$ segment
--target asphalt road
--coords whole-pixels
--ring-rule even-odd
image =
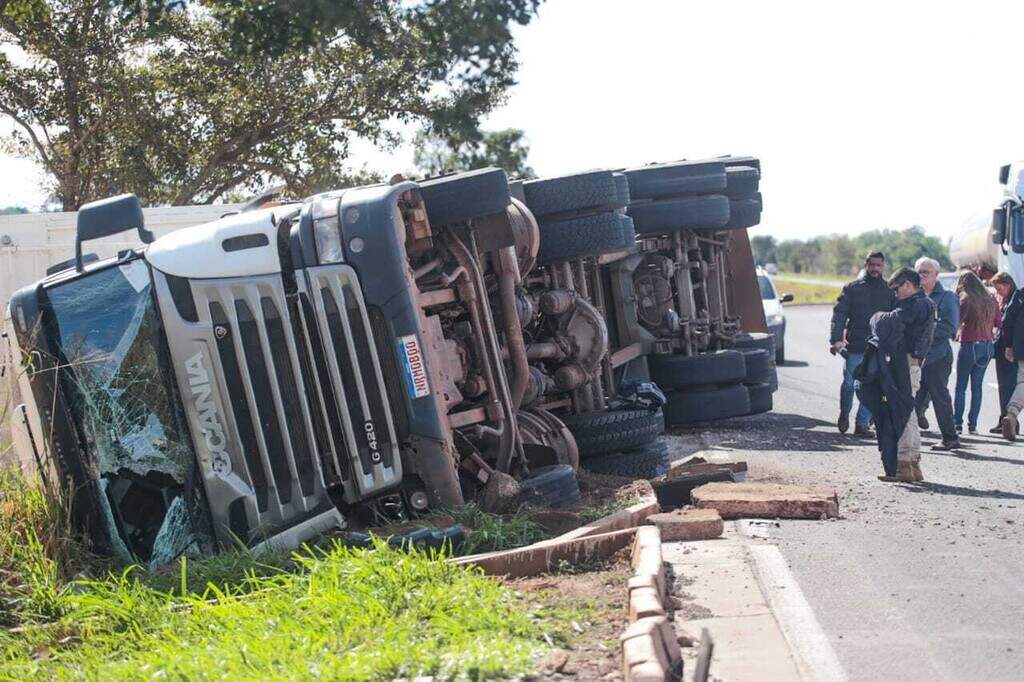
[[[784,521],[769,530],[770,541],[777,544],[851,680],[1024,680],[1024,441],[1012,445],[993,436],[963,436],[963,452],[931,452],[927,447],[939,440],[937,431],[926,432],[921,465],[927,481],[919,484],[886,484],[875,479],[882,469],[875,443],[839,434],[836,428],[841,361],[827,352],[828,306],[787,307],[787,363],[781,368],[774,413],[719,424],[700,433],[706,442],[731,448],[750,463],[752,478],[833,485],[839,492],[841,519],[825,521]],[[998,413],[994,366],[989,367],[981,423],[983,431],[995,424]]]

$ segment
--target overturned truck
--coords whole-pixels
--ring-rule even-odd
[[[577,498],[575,438],[549,406],[548,385],[560,377],[561,387],[583,390],[607,351],[607,330],[585,302],[556,287],[523,286],[540,250],[536,220],[521,203],[512,201],[504,171],[489,169],[431,180],[340,190],[297,202],[242,212],[155,239],[145,230],[138,200],[130,194],[86,205],[79,212],[75,261],[12,296],[10,312],[24,373],[22,384],[35,458],[73,495],[75,520],[90,533],[98,551],[159,565],[187,551],[203,553],[234,544],[294,546],[325,531],[355,524],[372,526],[462,504],[470,498],[565,504]],[[83,243],[127,230],[136,231],[145,246],[102,261],[82,256]],[[604,409],[593,400],[573,408],[576,412]],[[543,357],[544,372],[530,362]]]

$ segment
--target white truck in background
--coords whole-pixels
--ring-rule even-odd
[[[993,211],[991,221],[981,219],[970,222],[961,233],[954,236],[950,245],[950,257],[957,269],[970,269],[986,280],[1000,270],[1008,272],[1019,286],[1024,284],[1024,161],[1019,161],[1000,167],[999,180],[1002,190],[1000,201]]]

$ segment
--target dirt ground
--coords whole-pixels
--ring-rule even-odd
[[[618,638],[628,623],[626,584],[631,572],[626,548],[600,567],[572,567],[573,571],[508,581],[509,586],[526,594],[529,601],[535,598],[542,604],[568,614],[579,613],[579,619],[569,617],[567,642],[561,642],[559,647],[539,662],[537,679],[550,680],[622,680]]]

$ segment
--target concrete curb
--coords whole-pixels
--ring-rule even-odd
[[[515,549],[482,555],[454,558],[453,563],[461,565],[475,565],[482,569],[485,574],[515,577],[526,577],[540,574],[556,568],[562,562],[576,564],[604,558],[629,545],[634,536],[635,528],[626,529],[582,537],[552,544],[539,543]]]
[[[666,606],[668,594],[662,551],[660,530],[654,526],[637,527],[630,560],[635,573],[627,582],[630,624],[620,637],[625,682],[665,682],[681,678],[682,658],[674,627],[668,619]]]

